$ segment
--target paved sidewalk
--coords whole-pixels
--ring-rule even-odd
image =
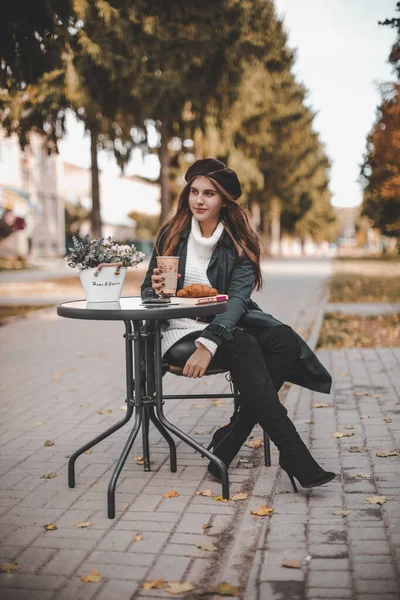
[[[389,303],[367,302],[361,302],[359,303],[328,303],[326,307],[326,311],[331,312],[337,312],[345,314],[353,314],[363,316],[373,316],[386,315],[400,312],[400,303]]]
[[[178,443],[178,472],[170,474],[167,447],[156,432],[151,432],[152,472],[145,474],[134,458],[142,454],[139,440],[122,473],[117,490],[117,519],[109,520],[106,515],[106,488],[129,428],[124,428],[77,460],[77,488],[67,488],[66,459],[81,444],[123,416],[124,382],[123,326],[119,323],[96,323],[58,318],[52,308],[0,329],[0,356],[2,376],[0,563],[16,563],[21,569],[0,576],[0,597],[9,600],[123,600],[143,598],[172,598],[165,590],[142,589],[143,580],[190,581],[196,588],[182,597],[193,599],[223,580],[241,588],[238,597],[247,600],[325,599],[396,600],[399,590],[397,573],[400,550],[399,456],[380,458],[375,452],[395,449],[399,432],[400,349],[321,352],[320,357],[334,375],[334,392],[330,397],[291,386],[285,402],[301,434],[325,467],[340,473],[337,479],[326,487],[294,494],[287,476],[277,467],[277,451],[272,447],[272,468],[263,467],[262,449],[244,447],[230,469],[231,493],[246,492],[249,500],[221,502],[194,493],[211,488],[213,497],[221,493],[220,486],[205,474],[206,461],[182,443]],[[329,261],[274,261],[269,267],[264,294],[255,295],[262,307],[314,340],[326,298]],[[229,420],[231,401],[168,401],[167,414],[174,423],[206,444],[216,426]],[[166,389],[220,391],[226,389],[226,380],[220,376],[196,382],[166,375]],[[104,577],[99,583],[83,583],[79,578],[95,569]],[[249,514],[263,504],[274,508],[273,516],[260,517]],[[364,499],[373,495],[386,496],[385,504],[370,504]],[[283,559],[300,560],[300,568],[281,567]],[[163,494],[174,489],[180,496],[164,499]],[[350,437],[333,438],[336,431],[355,434]],[[351,511],[346,517],[331,514],[343,509]],[[89,528],[77,528],[76,522],[92,522]],[[44,524],[56,524],[57,530],[45,531]],[[40,479],[51,471],[58,475],[51,479]],[[350,452],[350,446],[359,446],[361,452]],[[46,440],[54,441],[54,445],[43,446]],[[261,430],[252,433],[258,439]],[[315,403],[329,404],[318,408]]]

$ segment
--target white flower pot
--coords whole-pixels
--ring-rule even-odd
[[[97,268],[91,268],[80,271],[80,277],[87,302],[113,302],[118,301],[121,295],[122,287],[125,279],[127,268],[121,267],[119,273],[117,274],[118,269],[114,266],[103,266],[99,273]],[[99,274],[95,275],[96,271]]]

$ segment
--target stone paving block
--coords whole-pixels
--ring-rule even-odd
[[[334,588],[320,588],[308,587],[307,600],[341,600],[345,600],[354,598],[353,593],[351,589],[347,589],[341,588],[340,589]],[[356,600],[362,600],[360,598]]]
[[[41,548],[29,547],[21,553],[18,557],[18,563],[21,567],[21,572],[29,572],[34,573],[40,570],[40,568],[50,560],[54,555],[57,551],[53,549],[47,548]]]
[[[3,600],[51,600],[54,596],[53,592],[46,591],[40,590],[18,589],[2,588],[0,591],[0,599]]]
[[[350,540],[352,552],[356,555],[368,554],[379,555],[390,555],[391,553],[390,547],[388,541],[375,541],[371,544],[368,543],[368,541],[358,540],[354,541]]]
[[[96,564],[117,564],[134,567],[136,566],[149,567],[154,562],[155,558],[154,553],[146,553],[142,552],[138,553],[107,551],[94,550],[88,557],[85,564],[91,563]]]
[[[96,600],[108,600],[112,599],[119,600],[131,600],[132,596],[137,591],[138,585],[134,582],[128,581],[130,582],[125,581],[111,580],[112,581],[107,581],[97,596]]]
[[[91,600],[103,586],[105,582],[91,583],[89,584],[82,582],[78,576],[72,576],[64,587],[59,591],[57,593],[56,597],[53,596],[52,600]],[[86,575],[91,571],[87,571]]]
[[[396,579],[396,572],[394,566],[391,562],[381,563],[361,563],[355,562],[354,569],[354,573],[356,578],[361,579],[380,579],[384,580],[389,579]]]
[[[259,596],[260,600],[285,600],[290,598],[290,600],[303,600],[305,596],[304,586],[304,582],[294,581],[273,581],[271,582],[261,582],[259,588]],[[249,598],[245,600],[254,600]]]
[[[77,547],[77,542],[75,538],[58,538],[44,535],[38,538],[32,542],[31,546],[39,548],[67,549],[73,549]],[[82,550],[91,550],[96,547],[98,543],[98,539],[79,539],[79,548]]]
[[[303,581],[305,577],[305,573],[303,569],[295,569],[283,567],[282,568],[281,563],[269,562],[268,560],[264,560],[264,564],[262,565],[260,577],[260,581]]]
[[[352,584],[350,572],[346,571],[331,571],[327,570],[323,571],[317,571],[312,569],[308,576],[308,584],[311,588],[313,587],[326,588],[341,588],[350,589]]]
[[[104,577],[108,579],[112,579],[132,581],[140,581],[145,577],[148,567],[137,565],[119,565],[121,564],[94,563],[89,561],[85,561],[78,570],[77,575],[87,575],[95,568]]]
[[[348,549],[347,545],[343,544],[310,544],[309,548],[312,558],[317,557],[322,558],[326,557],[347,558],[348,556]]]
[[[312,558],[309,564],[309,568],[313,571],[319,572],[320,571],[349,571],[350,567],[348,558]]]
[[[40,573],[44,575],[47,574],[53,574],[69,576],[73,574],[75,570],[79,567],[80,563],[84,560],[88,553],[88,550],[70,549],[60,549],[41,570]]]
[[[358,592],[361,593],[365,592],[370,594],[374,593],[380,597],[381,597],[381,594],[390,593],[400,593],[400,587],[399,582],[394,580],[389,579],[383,580],[385,579],[373,580],[370,579],[362,580],[361,579],[356,581],[356,587]]]
[[[146,577],[147,580],[156,579],[163,579],[171,581],[180,581],[183,577],[191,561],[190,557],[176,556],[169,556],[165,555],[157,557],[157,558],[153,567]]]
[[[0,579],[0,588],[22,589],[29,590],[47,590],[54,591],[60,588],[67,580],[65,577],[52,575],[40,575],[18,574],[5,574]]]

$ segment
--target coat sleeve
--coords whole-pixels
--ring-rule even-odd
[[[206,327],[202,333],[202,337],[210,340],[220,345],[223,339],[229,340],[232,339],[232,331],[237,325],[246,310],[255,281],[255,273],[251,262],[247,256],[243,260],[238,261],[232,273],[228,286],[227,293],[229,298],[227,304],[227,311],[223,313],[216,315],[210,324]]]

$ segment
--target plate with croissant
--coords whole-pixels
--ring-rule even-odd
[[[226,301],[229,297],[225,294],[219,294],[217,289],[205,284],[198,284],[194,283],[186,286],[177,292],[176,300],[178,300],[177,304],[183,304],[198,305],[216,302]]]

